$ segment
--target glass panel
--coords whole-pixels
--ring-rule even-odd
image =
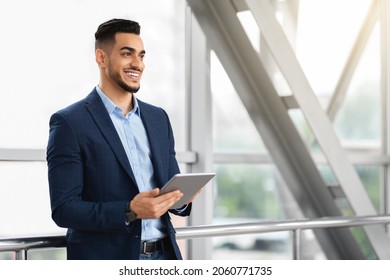
[[[283,219],[284,215],[284,204],[281,198],[278,185],[280,184],[277,179],[275,172],[274,166],[241,164],[226,164],[215,166],[217,175],[216,180],[214,216],[213,224],[231,224]],[[255,258],[268,259],[291,259],[291,237],[289,232],[275,232],[273,233],[250,234],[235,236],[213,237],[213,243],[214,247],[213,254],[213,259],[239,258],[242,259],[251,259]]]
[[[363,183],[369,197],[378,213],[380,213],[381,202],[380,181],[381,166],[357,166],[356,170]],[[353,209],[338,184],[337,179],[331,170],[328,166],[320,165],[319,169],[325,181],[333,190],[335,201],[344,216],[351,216],[355,215]],[[359,227],[350,228],[352,233],[367,259],[378,259],[363,228]]]
[[[65,248],[62,248],[58,249],[52,249],[36,250],[38,249],[29,250],[27,256],[28,260],[66,260],[66,250]]]
[[[237,164],[216,165],[217,181],[215,208],[215,217],[220,218],[267,219],[279,219],[284,217],[284,209],[280,199],[275,171],[273,166],[263,165]]]
[[[385,201],[381,201],[381,168],[380,166],[357,166],[356,169],[363,183],[369,197],[378,213],[380,213],[381,204],[382,206],[384,202]],[[385,198],[383,197],[382,197],[383,200]]]
[[[64,233],[64,229],[60,229],[51,219],[51,214],[49,198],[49,192],[47,178],[46,163],[42,162],[0,162],[0,205],[1,209],[0,214],[1,227],[0,228],[0,237],[32,236],[37,235],[60,234]]]
[[[235,260],[240,259],[275,260],[279,259],[282,260],[287,260],[292,259],[291,242],[290,232],[275,232],[271,233],[248,234],[217,237],[212,238],[214,247],[212,257],[215,260]]]
[[[0,260],[15,260],[16,258],[16,257],[15,253],[11,252],[0,252]]]
[[[0,31],[8,43],[0,44],[0,52],[6,54],[2,60],[2,93],[0,97],[0,126],[2,130],[0,141],[0,148],[45,148],[47,140],[49,116],[55,111],[86,96],[98,82],[99,76],[94,56],[94,34],[99,24],[112,17],[124,17],[139,21],[141,25],[141,33],[147,53],[145,60],[146,66],[141,89],[137,96],[141,99],[151,102],[166,109],[171,116],[178,148],[184,147],[184,99],[185,95],[184,58],[185,46],[184,41],[185,1],[177,0],[156,1],[152,0],[115,0],[98,4],[92,0],[47,1],[43,0],[23,0],[15,2],[0,1]]]
[[[381,128],[380,61],[379,30],[379,24],[374,29],[366,47],[355,71],[348,89],[347,95],[336,116],[334,122],[335,131],[340,138],[344,147],[379,148],[381,141]],[[295,122],[303,137],[307,142],[309,147],[317,149],[313,135],[299,110],[290,110],[290,114]],[[318,78],[327,86],[333,85],[334,88],[336,80],[330,84],[328,73],[322,75],[318,74]],[[318,61],[312,59],[317,69],[317,73],[321,69],[325,72],[327,68],[337,72],[335,67],[331,68],[330,65],[328,68],[318,67]],[[316,90],[321,100],[325,96],[321,93],[329,92],[325,95],[329,97],[332,92],[331,90]],[[311,53],[309,52],[304,55],[302,53],[302,58],[310,60]],[[322,56],[332,62],[340,61],[337,59],[328,59],[328,56]],[[313,76],[315,72],[313,68],[310,72]],[[307,78],[311,79],[309,73]],[[301,62],[304,68],[305,63]],[[313,85],[317,85],[314,81]]]
[[[334,126],[340,138],[347,145],[351,145],[354,147],[357,145],[363,145],[369,148],[375,147],[379,147],[381,142],[381,112],[380,63],[380,55],[379,25],[377,25],[372,35],[355,72],[348,89],[346,98],[335,118]]]
[[[30,260],[66,260],[66,249],[64,248],[55,248],[53,249],[32,249],[28,250],[27,255],[27,259]],[[15,252],[0,252],[0,260],[16,260],[16,256]]]
[[[356,170],[365,188],[370,199],[379,214],[382,201],[381,200],[381,190],[380,186],[381,182],[380,178],[381,168],[380,166],[357,166]],[[335,188],[334,192],[336,201],[341,210],[345,216],[354,215],[353,211],[351,207],[345,197],[345,195],[340,188],[337,179],[332,171],[329,166],[325,165],[319,165],[319,170],[327,185]]]
[[[213,143],[215,152],[257,152],[266,153],[266,150],[259,134],[235,90],[223,67],[214,52],[211,52],[210,60],[211,68],[210,78],[213,101],[213,120],[214,138]]]
[[[299,5],[297,39],[297,56],[310,83],[324,105],[326,105],[335,87],[353,44],[364,19],[367,13],[371,0],[363,0],[359,1],[351,0],[320,0],[316,1],[310,0],[300,0]]]

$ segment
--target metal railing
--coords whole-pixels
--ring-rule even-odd
[[[247,223],[220,225],[214,225],[194,226],[177,228],[177,239],[188,239],[235,235],[287,231],[293,232],[293,259],[296,260],[300,259],[301,231],[308,229],[317,229],[332,228],[349,227],[366,226],[378,224],[386,225],[390,223],[390,215],[376,215],[378,216],[342,217],[329,217],[313,219],[290,220],[284,221],[274,221],[254,223]],[[53,248],[58,248],[65,247],[65,235],[59,235],[57,236],[48,236],[17,238],[0,238],[0,252],[16,252],[16,260],[27,260],[27,253],[30,249]]]

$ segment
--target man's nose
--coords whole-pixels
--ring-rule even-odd
[[[141,58],[137,56],[134,56],[132,62],[129,64],[134,68],[135,68],[140,71],[143,71],[144,65],[144,64]]]

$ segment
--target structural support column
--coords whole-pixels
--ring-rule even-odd
[[[197,156],[197,161],[189,167],[188,172],[194,173],[205,172],[212,172],[213,168],[212,163],[212,156],[213,152],[212,145],[213,141],[212,136],[212,103],[210,89],[210,79],[209,68],[210,70],[209,55],[210,51],[208,47],[206,39],[190,9],[188,7],[187,22],[187,49],[190,51],[187,54],[187,110],[188,114],[187,131],[188,138],[187,149],[196,152]],[[192,213],[190,217],[190,226],[212,224],[213,210],[213,189],[210,183],[206,186],[193,204]],[[211,259],[212,251],[212,242],[210,238],[203,238],[190,240],[189,259]]]
[[[390,154],[390,130],[388,126],[390,123],[390,50],[389,52],[390,44],[390,4],[388,0],[380,0],[380,15],[381,37],[381,79],[382,101],[382,116],[383,124],[382,128],[383,154],[388,157]],[[384,166],[383,187],[382,194],[384,198],[384,202],[382,206],[382,211],[386,214],[390,214],[390,192],[389,188],[390,184],[390,169],[389,165]]]

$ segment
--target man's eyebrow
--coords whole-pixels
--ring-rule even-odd
[[[125,46],[120,49],[121,50],[127,50],[131,52],[136,52],[136,49],[133,48],[128,46]],[[144,54],[146,53],[145,50],[141,50],[140,53],[140,54]]]

